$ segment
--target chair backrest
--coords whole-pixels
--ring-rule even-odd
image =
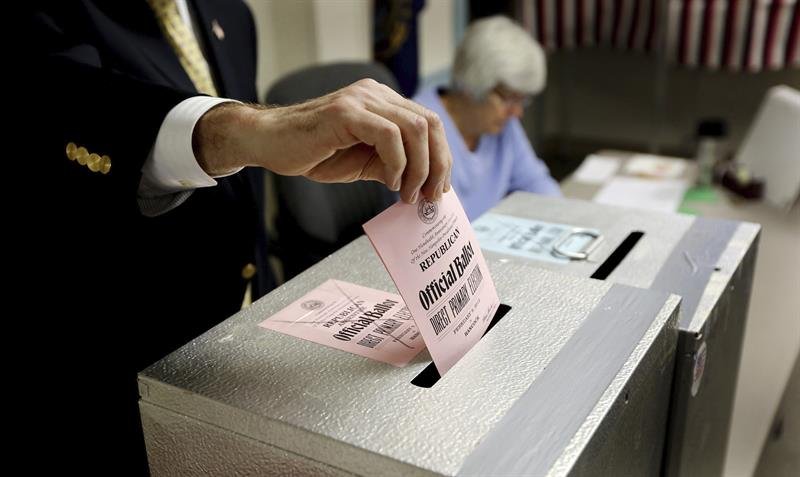
[[[271,176],[278,202],[275,226],[278,236],[273,243],[274,252],[282,262],[285,279],[289,279],[362,234],[361,225],[398,200],[398,195],[378,182],[361,181],[345,184],[321,184],[302,177]],[[309,67],[290,74],[273,85],[267,93],[264,103],[274,105],[287,105],[297,103],[332,92],[363,78],[372,78],[398,91],[398,85],[392,74],[385,66],[375,63],[335,63]]]
[[[289,105],[324,95],[339,89],[364,78],[371,78],[398,91],[399,87],[393,74],[383,64],[368,62],[343,62],[310,66],[289,74],[279,80],[270,87],[266,95],[266,104]]]

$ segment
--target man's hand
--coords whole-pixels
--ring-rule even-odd
[[[437,200],[449,189],[452,160],[442,123],[436,114],[398,94],[385,85],[366,79],[325,96],[295,106],[268,108],[226,103],[211,109],[200,120],[194,130],[193,146],[200,166],[212,175],[218,175],[242,166],[259,166],[283,175],[301,175],[320,182],[350,182],[358,180],[378,180],[393,190],[399,190],[404,201],[415,204],[420,192],[430,199]]]

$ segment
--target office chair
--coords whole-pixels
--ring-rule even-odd
[[[282,262],[284,279],[288,280],[362,234],[361,225],[397,201],[399,196],[380,183],[371,181],[360,181],[344,184],[321,184],[302,177],[290,177],[270,174],[277,198],[277,215],[274,222],[277,235],[271,243],[271,252]],[[398,91],[397,81],[387,68],[378,63],[360,63],[338,63],[312,66],[290,74],[273,85],[266,94],[265,103],[273,105],[289,105],[327,94],[364,78],[372,78]]]

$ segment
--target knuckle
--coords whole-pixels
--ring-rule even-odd
[[[341,97],[356,97],[360,95],[361,86],[359,86],[359,82],[355,82],[337,91],[337,94]]]
[[[355,100],[350,97],[346,95],[339,95],[333,99],[329,105],[329,110],[331,114],[337,117],[343,116],[357,106]]]
[[[381,138],[387,141],[394,141],[400,139],[400,132],[398,126],[392,123],[381,126],[379,133]]]
[[[426,111],[426,116],[427,122],[429,126],[432,130],[443,130],[443,123],[441,119],[438,114],[432,111]]]
[[[383,83],[380,83],[376,81],[376,83],[384,93],[389,95],[392,96],[399,96],[399,93],[398,93],[393,89],[387,85]]]
[[[452,168],[453,163],[453,159],[450,150],[448,149],[450,148],[445,145],[445,147],[442,152],[442,153],[439,158],[443,165],[448,169]]]
[[[374,88],[380,84],[372,78],[364,78],[355,82],[354,85],[358,86],[358,87],[370,89]]]
[[[428,168],[426,164],[416,167],[410,168],[406,171],[405,180],[412,184],[420,184],[424,182],[428,175]]]
[[[418,115],[414,115],[412,122],[412,126],[413,130],[417,135],[421,136],[426,135],[428,131],[428,127],[429,123],[424,117]]]
[[[451,169],[451,165],[449,157],[439,157],[438,160],[430,160],[431,164],[430,167],[433,172],[438,173],[443,173]]]
[[[430,170],[432,174],[437,175],[449,175],[452,169],[452,159],[449,154],[437,154],[436,156],[432,156],[430,163]]]

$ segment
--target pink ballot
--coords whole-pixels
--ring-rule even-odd
[[[415,205],[397,203],[364,225],[364,230],[378,253],[406,303],[439,372],[443,376],[480,338],[490,323],[499,305],[497,293],[473,230],[455,193],[451,190],[435,203],[423,199]]]
[[[400,367],[404,366],[425,347],[417,328],[400,296],[346,282],[330,279],[263,322],[259,326]]]

